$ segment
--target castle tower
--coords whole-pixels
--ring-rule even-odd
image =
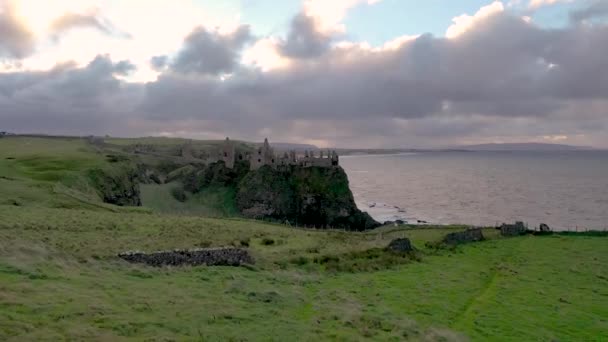
[[[269,165],[274,166],[276,162],[273,149],[270,147],[267,137],[262,146],[257,149],[255,153],[251,156],[250,163],[250,167],[252,170],[256,170],[265,165]]]
[[[338,166],[339,164],[339,157],[336,151],[334,150],[332,151],[331,160],[331,165],[334,166]]]
[[[296,152],[295,150],[291,150],[290,153],[290,165],[296,165],[297,163],[297,159]]]
[[[229,138],[227,137],[222,146],[221,151],[220,160],[223,160],[226,166],[226,167],[231,169],[234,168],[235,158],[235,145],[231,142]]]

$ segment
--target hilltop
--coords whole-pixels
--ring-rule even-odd
[[[570,151],[593,150],[593,148],[588,147],[559,144],[537,143],[505,143],[499,144],[494,143],[490,144],[484,144],[460,146],[458,147],[459,149],[476,151]]]
[[[93,205],[111,204],[120,206],[145,207],[164,213],[186,213],[217,217],[245,217],[319,228],[339,228],[353,230],[364,230],[378,227],[378,223],[357,208],[344,171],[339,165],[338,156],[307,153],[303,156],[276,153],[268,142],[262,145],[238,141],[204,141],[173,138],[80,138],[25,136],[11,136],[3,139],[6,146],[12,146],[15,153],[6,163],[7,173],[21,171],[31,176],[32,180],[52,180],[52,192],[65,194]],[[8,200],[20,202],[19,197]]]

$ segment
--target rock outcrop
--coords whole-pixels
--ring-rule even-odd
[[[139,177],[138,173],[134,167],[128,163],[114,164],[112,168],[101,168],[93,169],[88,171],[88,177],[93,187],[95,188],[103,202],[123,206],[141,206],[139,182]]]
[[[300,226],[307,226],[321,228],[339,228],[359,231],[376,228],[381,225],[366,213],[362,212],[356,207],[346,174],[342,168],[338,167],[325,168],[319,167],[303,167],[293,166],[280,170],[264,166],[258,170],[250,172],[239,182],[237,196],[237,208],[245,217],[261,219],[271,219]]]
[[[460,232],[449,233],[444,237],[443,242],[448,245],[456,245],[468,243],[481,241],[485,240],[481,228],[476,228],[474,229],[470,229]]]
[[[390,251],[400,253],[408,253],[414,251],[414,249],[412,245],[410,240],[407,238],[400,238],[392,241],[390,243],[387,248]]]
[[[545,223],[541,223],[539,227],[540,232],[544,233],[548,233],[552,231],[550,227],[546,224]]]
[[[196,266],[200,265],[215,266],[239,266],[245,264],[253,264],[254,260],[245,249],[234,248],[211,248],[207,249],[183,250],[163,251],[146,254],[141,252],[128,252],[117,255],[122,259],[132,263],[141,263],[156,267],[167,266],[181,266],[185,265]]]
[[[507,224],[503,223],[498,229],[500,229],[502,237],[503,236],[518,236],[523,235],[527,233],[527,229],[522,221],[518,221],[514,224]]]

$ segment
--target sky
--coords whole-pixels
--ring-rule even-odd
[[[157,136],[221,139],[226,136],[239,140],[260,141],[267,137],[274,141],[315,144],[320,147],[385,148],[432,148],[484,143],[539,142],[608,147],[608,0],[280,0],[0,0],[0,131],[72,135]]]

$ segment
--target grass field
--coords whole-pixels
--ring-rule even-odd
[[[188,199],[184,202],[180,202],[171,195],[171,190],[178,186],[174,183],[169,183],[160,185],[152,184],[146,184],[141,186],[141,191],[142,205],[152,209],[156,212],[168,214],[191,215],[210,217],[233,217],[238,215],[238,211],[234,204],[234,199],[235,193],[229,189],[225,188],[213,189],[204,189],[200,192],[195,194],[188,194]]]
[[[606,341],[608,328],[608,239],[600,236],[560,235],[501,238],[493,228],[483,231],[488,241],[442,250],[430,249],[424,246],[464,227],[386,227],[363,233],[298,229],[279,225],[239,219],[214,219],[194,215],[207,213],[174,210],[167,200],[153,201],[170,190],[162,187],[142,189],[144,203],[150,203],[148,210],[135,210],[96,203],[64,181],[76,178],[86,167],[102,165],[105,160],[87,145],[79,141],[60,142],[0,139],[0,341],[56,340],[325,340],[504,341]],[[255,266],[235,268],[215,267],[154,268],[129,264],[117,258],[115,254],[130,250],[149,251],[212,246],[240,246],[249,249],[256,261]],[[418,250],[415,258],[399,258],[380,250],[394,238],[409,237]]]

